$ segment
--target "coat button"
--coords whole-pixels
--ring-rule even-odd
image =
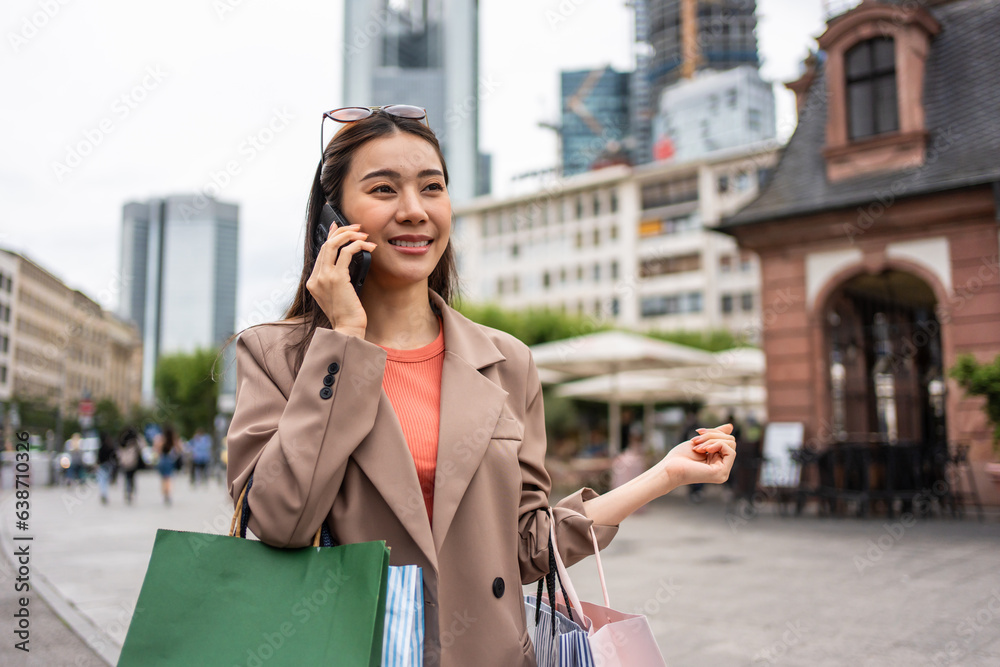
[[[331,398],[332,394],[333,394],[332,390],[328,387],[323,387],[320,391],[320,395],[323,400]]]
[[[505,585],[504,581],[500,576],[494,579],[492,587],[493,593],[496,598],[500,598],[504,595],[505,589]]]
[[[331,375],[336,374],[339,370],[339,364],[336,362],[332,362],[328,367],[328,371]]]
[[[329,374],[324,377],[323,384],[327,387],[328,387],[332,386],[335,380],[335,379],[334,375],[330,374]]]

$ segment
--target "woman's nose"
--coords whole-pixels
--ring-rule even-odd
[[[418,193],[405,188],[398,201],[397,213],[396,217],[398,222],[407,222],[413,224],[417,224],[426,221],[426,215]]]

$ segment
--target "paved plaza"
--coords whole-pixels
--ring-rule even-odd
[[[910,517],[855,519],[780,516],[771,504],[728,513],[719,488],[714,488],[704,503],[690,506],[683,491],[662,499],[627,521],[603,557],[613,607],[646,614],[669,666],[824,665],[1000,665],[1000,517],[990,512],[982,523],[973,517],[914,520]],[[125,506],[120,479],[108,505],[101,505],[94,486],[31,489],[31,648],[27,655],[13,649],[13,570],[9,557],[0,559],[3,644],[0,648],[1,665],[99,665],[116,661],[140,588],[157,528],[224,533],[230,523],[231,505],[220,483],[192,489],[185,477],[176,478],[173,506],[163,506],[155,473],[140,474],[137,501]],[[600,592],[592,558],[570,568],[574,583],[583,598],[599,602]],[[13,553],[14,506],[9,489],[0,495],[0,535],[5,554]]]

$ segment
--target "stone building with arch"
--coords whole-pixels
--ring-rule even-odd
[[[922,459],[954,453],[965,444],[983,501],[997,504],[1000,498],[983,473],[984,462],[996,459],[981,399],[969,399],[947,372],[965,352],[987,362],[1000,354],[1000,83],[1000,3],[984,0],[895,2],[869,0],[830,21],[818,40],[821,51],[807,60],[804,76],[786,85],[796,93],[800,121],[768,185],[755,201],[717,227],[760,255],[763,345],[766,356],[769,419],[804,423],[806,440],[824,451],[862,442],[912,446]],[[904,483],[915,487],[930,480],[910,479]]]

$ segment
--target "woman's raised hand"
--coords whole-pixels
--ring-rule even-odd
[[[330,321],[334,329],[343,333],[364,338],[367,326],[367,315],[350,280],[349,265],[354,255],[362,250],[372,251],[377,245],[366,240],[369,234],[360,231],[360,224],[343,227],[333,226],[326,242],[322,245],[306,286],[309,292]]]
[[[732,434],[733,427],[730,423],[710,429],[698,429],[698,436],[676,446],[663,458],[663,463],[674,485],[705,483],[723,483],[728,479],[736,454],[736,442]]]

